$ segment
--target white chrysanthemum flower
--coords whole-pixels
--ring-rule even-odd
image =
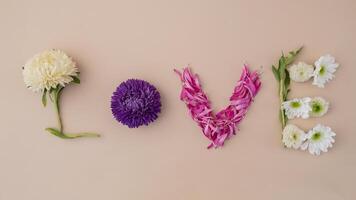
[[[324,99],[320,97],[315,97],[311,99],[310,105],[312,109],[309,114],[313,117],[320,117],[327,113],[329,107],[329,103]]]
[[[330,55],[326,55],[321,57],[315,63],[315,68],[316,66],[313,76],[314,76],[313,85],[316,85],[321,88],[324,88],[325,83],[326,83],[331,80],[334,76],[333,74],[336,70],[336,69],[339,65],[339,64],[335,62],[335,58]]]
[[[287,124],[283,131],[283,136],[282,140],[285,146],[289,148],[293,147],[294,149],[298,149],[302,144],[304,141],[306,137],[306,136],[305,132],[296,126],[292,124]]]
[[[304,119],[310,118],[309,117],[309,113],[311,110],[310,104],[311,98],[307,97],[303,98],[296,98],[282,103],[282,107],[285,111],[285,113],[289,120],[297,117],[301,117]]]
[[[72,78],[78,76],[78,70],[74,61],[66,54],[63,51],[54,49],[45,51],[36,55],[28,61],[25,65],[23,69],[23,73],[24,81],[27,87],[32,90],[36,92],[47,90],[50,90],[51,88],[55,88],[60,84],[63,88],[67,84],[74,80]]]
[[[290,67],[288,69],[291,80],[295,81],[296,82],[303,82],[307,81],[313,76],[314,68],[312,65],[309,65],[303,62],[299,62],[298,64],[293,65]]]
[[[314,155],[320,155],[321,151],[323,152],[327,152],[329,147],[330,148],[332,147],[332,145],[335,141],[333,137],[337,135],[330,129],[332,128],[319,124],[318,125],[308,132],[306,138],[307,138],[306,142],[300,147],[304,150],[308,149],[309,152]]]

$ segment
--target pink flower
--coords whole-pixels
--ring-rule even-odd
[[[212,110],[208,99],[201,87],[197,74],[192,74],[189,68],[184,68],[182,72],[174,70],[180,77],[182,82],[182,89],[180,97],[183,102],[185,103],[189,110],[190,114],[194,121],[196,121],[201,128],[205,136],[212,142],[208,147],[209,148],[213,147],[215,148],[223,146],[225,141],[235,134],[235,129],[240,123],[245,116],[247,110],[260,88],[261,84],[258,72],[250,73],[247,66],[245,64],[241,76],[234,89],[232,96],[230,98],[230,104],[224,109],[219,112],[215,115]]]

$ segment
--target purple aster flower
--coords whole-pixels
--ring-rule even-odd
[[[147,82],[143,80],[134,79],[130,79],[126,81],[121,83],[116,89],[111,98],[111,107],[112,113],[117,121],[121,122],[122,124],[126,125],[130,128],[136,128],[142,125],[147,125],[157,119],[161,109],[160,94],[154,86]]]

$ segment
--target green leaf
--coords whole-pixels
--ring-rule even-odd
[[[298,49],[294,51],[289,52],[288,56],[286,58],[286,65],[288,65],[292,63],[292,61],[293,63],[296,57],[301,51],[303,48],[303,46]]]
[[[276,80],[279,81],[280,79],[279,73],[277,69],[276,69],[274,65],[272,65],[272,71]]]
[[[48,95],[51,101],[51,102],[55,102],[53,101],[54,99],[53,100],[54,91],[53,93],[54,89],[52,88],[50,88],[49,92],[48,90]]]
[[[42,103],[45,108],[47,104],[47,92],[46,88],[43,92],[42,97]]]
[[[63,139],[70,139],[68,137],[58,130],[54,128],[46,128],[45,130],[54,135]]]
[[[280,80],[285,80],[286,74],[286,70],[285,61],[284,57],[281,57],[280,62],[279,70],[279,74]]]
[[[303,46],[300,47],[300,48],[296,50],[296,54],[299,54],[300,52],[303,48]]]
[[[73,80],[72,81],[73,83],[80,84],[80,80],[78,76],[72,76]]]
[[[285,84],[285,88],[288,89],[290,84],[290,76],[288,71],[286,71]]]
[[[65,139],[72,139],[84,137],[100,137],[100,135],[95,133],[87,133],[89,132],[85,133],[71,134],[65,134],[54,128],[46,128],[45,130],[54,135],[60,138]]]

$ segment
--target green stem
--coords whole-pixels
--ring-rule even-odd
[[[46,132],[47,131],[54,135],[63,139],[71,139],[83,137],[100,137],[100,135],[95,133],[87,132],[72,134],[68,134],[63,132],[63,126],[60,109],[60,97],[63,87],[59,87],[52,91],[53,93],[49,95],[53,95],[53,101],[57,117],[57,120],[59,128],[58,129],[52,128],[46,128]]]
[[[96,133],[86,132],[81,132],[83,133],[71,134],[66,133],[65,135],[69,137],[69,138],[73,138],[86,137],[100,137],[100,135]]]
[[[59,101],[60,99],[60,95],[61,89],[58,89],[54,91],[54,104],[56,112],[58,125],[59,127],[59,131],[62,132],[63,132],[63,127],[61,115],[60,109],[60,105]],[[60,91],[57,91],[58,90]]]
[[[285,90],[284,92],[285,87],[284,84],[284,80],[280,80],[279,87],[280,85],[279,89],[280,105],[282,105],[282,104],[285,100],[284,94]],[[282,131],[286,125],[286,123],[285,114],[283,109],[281,106],[280,110],[280,114],[282,126]]]
[[[100,135],[95,133],[89,133],[89,132],[74,134],[66,134],[54,128],[46,128],[45,130],[54,135],[60,138],[65,139],[73,139],[83,137],[100,137]]]

